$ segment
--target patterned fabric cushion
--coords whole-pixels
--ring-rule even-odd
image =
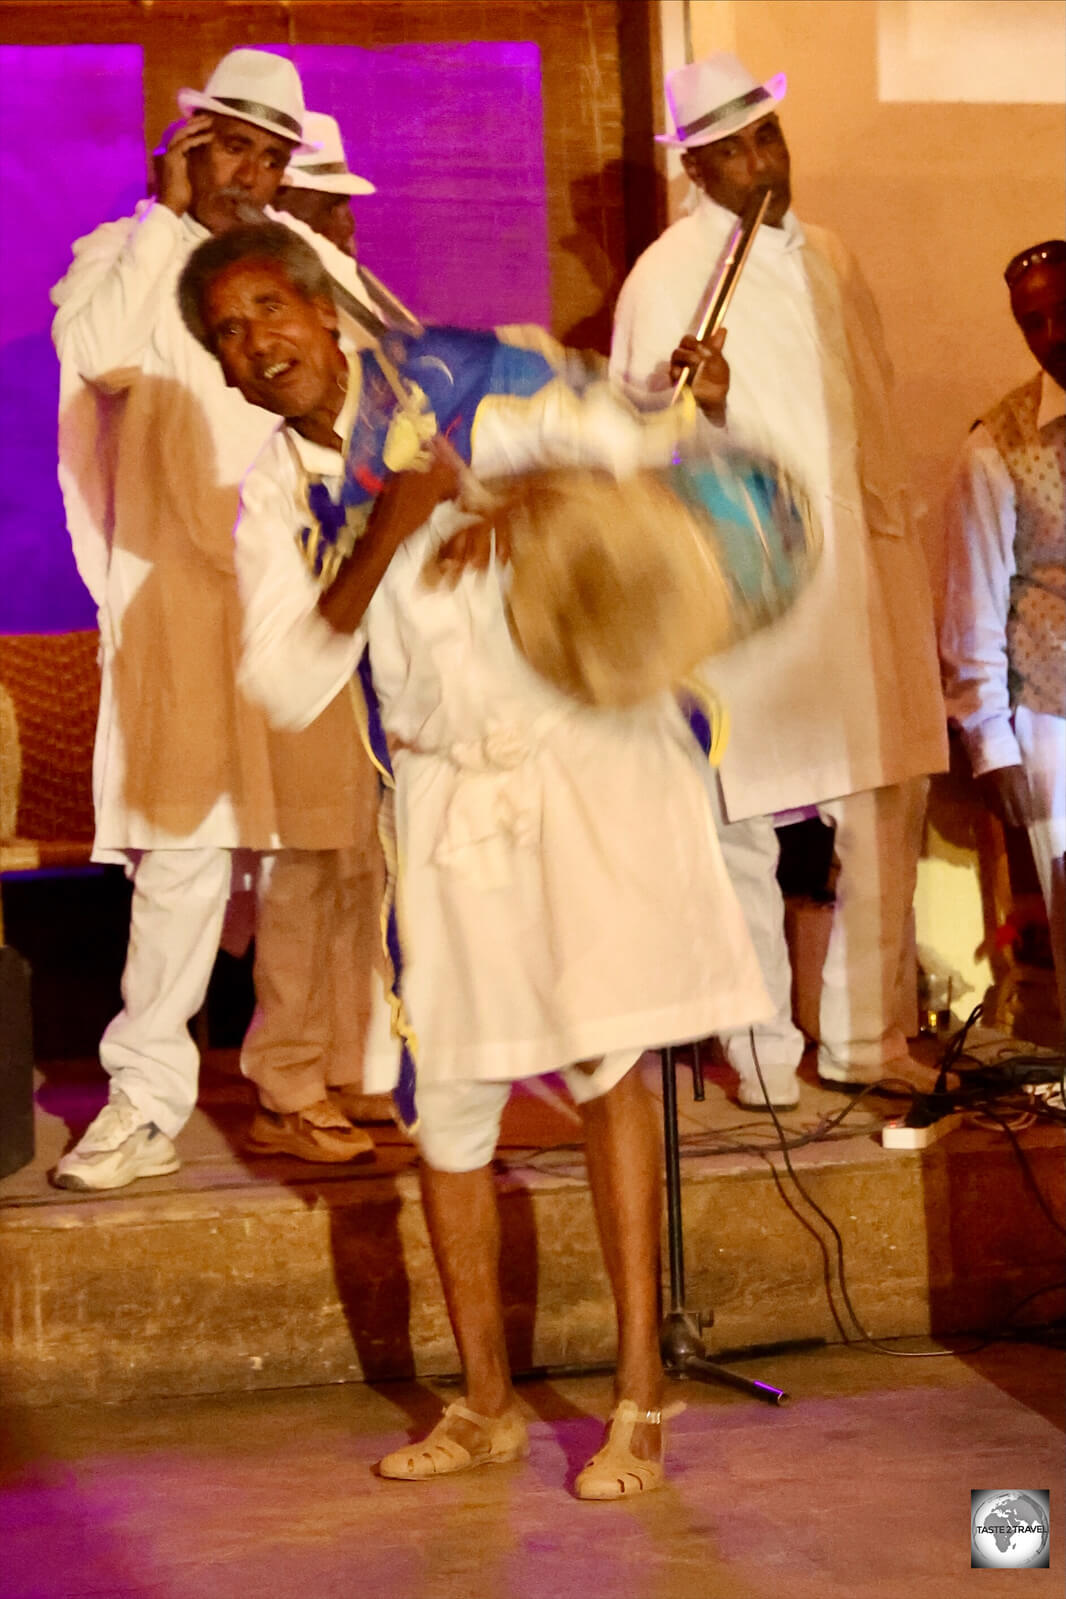
[[[89,860],[94,828],[91,782],[93,745],[99,700],[98,634],[87,632],[48,635],[0,636],[0,871],[30,870],[38,866],[80,864]]]

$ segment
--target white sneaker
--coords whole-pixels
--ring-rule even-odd
[[[766,1111],[772,1106],[775,1110],[793,1110],[799,1105],[799,1081],[795,1067],[763,1065],[761,1067],[765,1090],[757,1075],[741,1075],[737,1096],[738,1103],[746,1109]]]
[[[108,1104],[99,1113],[75,1147],[59,1160],[52,1177],[55,1186],[81,1191],[105,1190],[123,1187],[139,1178],[164,1175],[177,1171],[181,1164],[171,1140],[151,1122],[141,1122],[139,1113],[122,1090],[113,1086]]]
[[[819,1079],[823,1086],[857,1094],[863,1088],[880,1083],[883,1079],[903,1077],[910,1080],[910,1069],[917,1064],[908,1056],[901,1056],[885,1063],[871,1064],[841,1062],[820,1052],[817,1067]]]

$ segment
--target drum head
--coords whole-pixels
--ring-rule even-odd
[[[607,473],[574,470],[535,474],[524,480],[507,513],[513,575],[508,597],[509,621],[517,647],[531,666],[569,696],[591,705],[622,708],[647,699],[681,681],[695,661],[723,646],[731,628],[728,590],[707,555],[694,518],[670,486],[651,472],[618,482]]]
[[[605,472],[576,468],[533,473],[507,487],[508,500],[495,520],[511,541],[512,580],[507,599],[510,626],[516,645],[530,665],[566,694],[587,704],[609,707],[631,706],[679,684],[702,662],[722,652],[785,610],[808,577],[818,547],[805,497],[773,467],[744,453],[728,454],[618,479]]]

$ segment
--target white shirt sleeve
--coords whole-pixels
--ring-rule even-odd
[[[640,414],[606,382],[595,382],[579,395],[564,380],[553,380],[531,396],[488,395],[478,407],[472,432],[472,467],[482,477],[517,474],[539,468],[597,466],[621,478],[641,468],[667,465],[693,439],[700,421],[697,405],[687,390],[676,407]]]
[[[150,205],[138,219],[130,221],[123,232],[109,223],[75,245],[74,260],[66,275],[51,292],[58,309],[53,322],[53,341],[62,360],[72,362],[85,380],[96,381],[139,367],[161,312],[174,295],[173,263],[182,237],[182,220],[159,202]]]
[[[241,510],[235,533],[235,561],[243,612],[242,651],[238,680],[245,693],[264,706],[272,725],[297,730],[309,725],[347,685],[354,673],[366,642],[363,625],[352,636],[334,630],[318,611],[319,588],[295,540],[305,515],[296,499],[296,475],[283,437],[273,438],[242,484]]]
[[[1006,626],[1010,603],[1010,583],[1015,571],[1014,545],[1016,522],[1014,483],[987,430],[981,425],[971,433],[955,472],[946,507],[946,598],[940,632],[940,649],[946,706],[950,720],[960,729],[975,775],[1022,763],[1012,724],[1009,698]]]

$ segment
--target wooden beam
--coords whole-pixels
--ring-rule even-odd
[[[628,271],[642,251],[660,234],[667,221],[665,158],[653,139],[659,125],[663,72],[658,0],[623,0],[618,12],[619,53],[623,117],[623,146],[622,165],[625,223],[625,263]]]

